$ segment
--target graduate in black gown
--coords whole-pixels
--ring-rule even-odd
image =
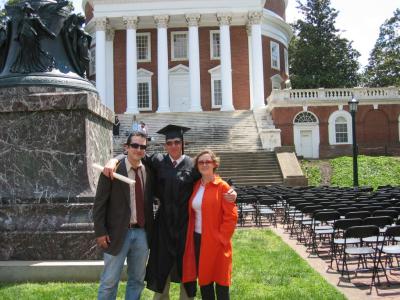
[[[147,288],[156,292],[154,299],[161,299],[169,294],[169,281],[176,282],[180,282],[182,277],[182,260],[184,252],[188,219],[188,202],[192,192],[194,182],[200,178],[200,175],[194,167],[192,159],[184,154],[183,133],[190,129],[189,128],[172,125],[168,125],[156,133],[164,134],[166,138],[166,142],[165,146],[167,154],[156,154],[147,158],[150,162],[149,163],[156,173],[156,196],[160,201],[160,205],[155,218],[155,223],[152,242],[150,246],[151,250],[146,273]],[[187,297],[181,285],[181,299],[186,299]]]
[[[170,281],[180,283],[182,276],[182,261],[184,252],[188,219],[188,204],[192,191],[194,182],[202,177],[194,167],[192,159],[184,154],[184,145],[183,134],[191,128],[173,125],[169,125],[156,132],[165,135],[166,141],[165,146],[166,154],[157,153],[145,157],[143,163],[151,168],[156,177],[155,182],[156,189],[155,194],[161,203],[156,213],[150,249],[150,253],[146,273],[147,288],[155,292],[154,299],[168,299]],[[181,284],[180,295],[180,299],[191,299],[194,295],[194,287],[190,286],[186,286],[187,290]],[[123,157],[118,156],[107,163],[105,170],[102,172],[107,176],[111,176],[110,172],[114,169],[117,161]],[[235,201],[237,195],[235,191],[231,190],[224,198],[229,201]]]

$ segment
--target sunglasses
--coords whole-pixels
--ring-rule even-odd
[[[175,146],[182,144],[181,143],[183,142],[180,140],[176,140],[172,141],[167,141],[166,144],[168,146],[176,145]]]
[[[148,145],[142,145],[135,143],[131,143],[133,144],[129,144],[130,147],[134,149],[136,149],[140,148],[140,150],[146,150],[147,146]]]
[[[196,163],[199,165],[207,165],[212,164],[215,162],[211,160],[200,160]]]

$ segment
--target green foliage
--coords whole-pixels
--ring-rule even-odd
[[[372,186],[375,190],[378,186],[389,185],[400,185],[400,160],[392,157],[372,157],[360,155],[358,158],[358,164],[359,186]],[[340,157],[330,161],[333,169],[333,173],[331,179],[331,184],[338,186],[353,186],[353,166],[352,157]]]
[[[368,66],[366,68],[364,75],[365,85],[373,87],[381,87],[393,85],[396,86],[400,86],[400,9],[396,9],[393,17],[385,21],[380,28],[380,33],[373,49],[370,54]]]
[[[338,31],[335,27],[335,20],[338,14],[336,10],[330,6],[330,0],[307,0],[304,5],[301,0],[297,0],[298,6],[305,20],[297,20],[293,25],[295,34],[289,46],[290,57],[290,76],[293,88],[330,88],[353,87],[358,85],[360,78],[357,72],[359,68],[358,58],[361,54],[352,47],[352,43],[338,35]]]
[[[333,299],[344,299],[346,298],[316,272],[305,261],[278,237],[269,230],[257,229],[238,229],[234,235],[233,276],[231,291],[231,299],[261,300],[276,299],[294,300]],[[5,300],[23,299],[36,300],[65,300],[70,299],[79,300],[96,299],[98,283],[57,283],[35,284],[0,284],[0,299]],[[171,299],[178,299],[179,289],[178,284],[172,284]],[[121,282],[117,299],[124,299],[126,284]],[[145,289],[141,299],[152,299],[153,293]],[[200,299],[199,293],[196,299]]]
[[[314,186],[318,186],[321,185],[322,179],[321,171],[317,163],[305,160],[304,160],[302,161],[301,162],[301,167],[304,173],[308,180],[308,185]]]

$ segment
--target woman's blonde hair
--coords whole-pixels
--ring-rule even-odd
[[[215,172],[218,167],[219,167],[220,161],[219,157],[217,157],[215,153],[211,150],[210,149],[206,149],[202,151],[195,157],[195,167],[198,171],[198,161],[201,156],[205,154],[209,154],[212,160],[215,164],[215,166],[213,170]]]

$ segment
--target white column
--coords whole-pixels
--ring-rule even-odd
[[[100,99],[103,104],[106,104],[106,50],[105,52],[106,46],[106,32],[107,18],[96,18],[95,22],[96,30],[96,87],[98,91]]]
[[[114,62],[113,47],[114,47],[113,43],[115,34],[115,30],[111,28],[107,28],[106,33],[106,89],[106,105],[110,110],[114,111]]]
[[[246,29],[248,36],[248,50],[249,62],[248,60],[249,68],[249,83],[250,101],[250,109],[253,109],[254,104],[253,93],[253,88],[252,69],[252,49],[251,30],[251,25],[247,24]]]
[[[253,86],[252,84],[253,96],[253,108],[260,108],[265,106],[264,93],[264,84],[263,61],[262,34],[261,31],[261,22],[262,12],[250,12],[248,16],[251,29],[251,34],[252,48],[251,46],[252,54],[252,78]]]
[[[190,84],[190,111],[202,111],[201,102],[200,76],[200,69],[199,46],[199,39],[198,26],[200,19],[200,14],[190,14],[185,16],[188,24],[189,30],[189,62]]]
[[[137,92],[137,56],[136,33],[138,21],[138,17],[134,16],[132,17],[124,17],[123,20],[126,27],[126,76],[127,108],[125,113],[135,114],[139,113],[138,107]]]
[[[165,15],[160,16],[153,16],[157,27],[157,47],[158,81],[158,108],[157,112],[170,112],[169,97],[169,87],[168,64],[168,46],[167,27],[169,19],[169,16]]]
[[[230,31],[231,14],[217,14],[217,18],[220,26],[220,32],[221,66],[221,73],[222,95],[222,102],[221,111],[230,111],[234,110],[233,104],[232,89],[232,79],[231,56]]]

